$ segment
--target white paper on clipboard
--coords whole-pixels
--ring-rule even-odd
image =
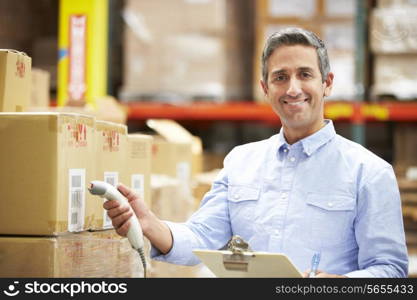
[[[247,277],[252,278],[256,277],[271,278],[302,278],[302,274],[285,254],[264,252],[243,252],[243,254],[238,256],[234,255],[232,251],[226,250],[203,250],[197,249],[192,251],[216,276],[221,278],[228,277],[242,278]]]

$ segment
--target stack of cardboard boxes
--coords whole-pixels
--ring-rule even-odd
[[[126,26],[124,37],[124,63],[123,86],[118,97],[127,100],[153,99],[170,101],[209,100],[221,101],[225,99],[236,99],[241,100],[250,98],[250,60],[251,55],[247,55],[250,48],[252,27],[251,18],[244,18],[244,14],[236,13],[249,5],[251,1],[245,0],[206,0],[202,1],[176,0],[137,1],[129,0],[125,5],[123,16]]]
[[[22,52],[7,50],[0,50],[0,138],[3,142],[0,148],[0,188],[3,193],[3,207],[0,211],[0,277],[142,277],[143,271],[137,253],[131,248],[126,238],[121,238],[111,229],[106,230],[105,215],[101,199],[87,193],[87,184],[95,178],[116,184],[119,180],[128,185],[141,177],[141,185],[136,185],[136,192],[149,198],[151,149],[152,138],[148,136],[137,136],[131,139],[127,137],[127,126],[109,122],[97,121],[95,117],[82,114],[59,112],[25,112],[30,101],[31,91],[31,59]]]
[[[394,97],[399,100],[410,100],[417,98],[417,89],[415,83],[417,76],[415,70],[417,66],[417,36],[414,29],[417,24],[415,16],[417,12],[417,5],[416,1],[408,0],[378,0],[376,9],[373,9],[371,15],[369,33],[371,49],[374,55],[374,83],[372,89],[373,95],[377,97],[382,96],[389,96]]]
[[[142,277],[144,273],[137,253],[131,249],[128,240],[117,235],[103,207],[103,200],[88,193],[87,186],[91,180],[102,180],[114,185],[122,183],[132,188],[161,219],[183,222],[194,210],[191,188],[191,179],[202,170],[202,144],[199,138],[193,136],[175,122],[167,120],[149,120],[150,127],[154,128],[158,135],[128,134],[127,125],[100,120],[94,115],[62,111],[48,112],[26,112],[30,96],[30,58],[22,53],[11,51],[0,51],[0,57],[5,57],[0,74],[1,89],[0,138],[3,142],[0,151],[0,188],[3,192],[3,208],[0,212],[0,277]],[[145,240],[150,277],[197,277],[202,266],[189,268],[154,262],[150,263],[149,250],[150,242]]]
[[[147,121],[147,125],[154,130],[152,153],[151,199],[151,206],[152,210],[160,219],[178,222],[184,222],[192,213],[195,209],[193,196],[191,191],[192,181],[196,174],[202,171],[202,149],[201,140],[197,137],[193,136],[177,123],[171,120],[157,120],[152,119]],[[148,277],[199,277],[202,268],[202,264],[194,267],[180,266],[152,260],[150,261]]]
[[[89,194],[86,189],[89,181],[96,179],[103,180],[113,184],[121,182],[133,188],[138,195],[142,196],[161,218],[176,221],[184,221],[192,211],[192,202],[185,188],[185,181],[165,175],[169,182],[159,181],[152,190],[153,198],[151,202],[150,182],[152,137],[144,135],[127,135],[126,126],[110,122],[98,121],[92,116],[69,113],[0,113],[0,137],[5,142],[0,152],[0,162],[2,166],[0,174],[4,208],[0,215],[0,245],[3,253],[0,259],[0,277],[121,277],[144,276],[137,254],[130,247],[126,239],[120,239],[111,227],[102,205],[102,200]],[[158,268],[154,267],[149,274],[154,277],[166,276],[174,272],[169,265],[164,264]],[[188,145],[186,162],[191,162],[191,144]],[[180,276],[190,274],[178,267],[175,272]],[[161,169],[156,177],[169,172],[169,169]],[[180,157],[170,157],[174,160],[182,161]],[[169,269],[171,273],[165,273]]]
[[[158,169],[157,182],[153,184],[152,194],[150,187],[152,137],[145,135],[127,135],[126,125],[96,120],[93,116],[70,113],[50,113],[0,113],[0,137],[5,142],[0,152],[1,169],[0,174],[4,208],[0,214],[0,245],[3,253],[0,259],[0,276],[29,277],[121,277],[143,276],[137,254],[130,247],[126,239],[122,239],[112,230],[105,230],[111,227],[100,198],[90,195],[87,191],[87,183],[94,179],[103,180],[115,185],[120,181],[133,188],[162,219],[184,221],[194,209],[188,189],[191,173],[181,174],[192,169],[191,144],[180,144],[187,156],[174,156],[170,151],[176,147],[175,142],[171,145],[167,142],[169,162],[176,161],[190,166],[177,168],[182,171],[172,177],[172,168]],[[167,276],[196,276],[198,269],[190,273],[188,268],[155,263],[150,265],[150,276],[156,277]],[[157,166],[161,164],[165,157],[154,157]]]
[[[115,185],[120,181],[129,186],[132,181],[139,176],[143,182],[137,191],[143,194],[150,181],[150,137],[136,138],[136,144],[141,144],[148,156],[143,158],[148,164],[139,165],[130,157],[137,157],[129,152],[129,143],[126,126],[110,122],[96,121],[94,117],[70,113],[0,113],[0,137],[4,142],[0,152],[0,162],[3,166],[0,171],[1,186],[4,207],[1,211],[0,234],[9,236],[0,237],[0,244],[3,251],[0,261],[0,276],[81,277],[130,277],[140,275],[140,262],[136,252],[131,249],[126,239],[120,239],[109,224],[100,198],[90,195],[87,191],[87,184],[94,179],[103,180]],[[109,229],[98,234],[86,231],[99,231]],[[11,251],[15,247],[21,251]]]

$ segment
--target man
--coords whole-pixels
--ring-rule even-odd
[[[359,145],[336,134],[332,122],[323,118],[323,98],[330,95],[334,76],[330,69],[325,44],[314,33],[298,28],[290,28],[274,34],[268,39],[262,55],[262,76],[261,85],[266,97],[281,120],[282,126],[280,133],[266,140],[236,147],[225,158],[223,169],[202,201],[200,209],[185,223],[162,222],[127,187],[119,186],[120,191],[127,197],[134,212],[139,219],[145,235],[152,242],[151,256],[155,259],[178,264],[193,265],[200,261],[191,253],[194,248],[221,249],[233,235],[239,235],[248,242],[253,251],[284,252],[307,277],[313,253],[321,253],[320,267],[315,277],[407,277],[408,263],[399,192],[394,172],[389,164]],[[121,207],[110,201],[104,204],[118,233],[125,236],[129,226],[128,219],[133,213],[129,207]]]

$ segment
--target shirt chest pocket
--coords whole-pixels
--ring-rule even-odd
[[[254,221],[256,208],[260,194],[260,189],[255,187],[239,185],[230,185],[228,191],[228,203],[230,218],[232,222],[239,221]]]
[[[307,198],[307,210],[308,230],[311,230],[310,235],[310,243],[313,248],[320,248],[333,247],[338,245],[342,245],[350,241],[353,236],[352,221],[353,223],[356,201],[354,197],[347,195],[339,195],[309,194]]]

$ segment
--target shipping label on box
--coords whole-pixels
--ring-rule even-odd
[[[69,193],[68,200],[69,198],[68,213],[68,232],[74,232],[81,231],[84,225],[85,199],[85,189],[86,191],[85,182],[85,169],[69,169]]]
[[[108,183],[116,188],[119,183],[119,172],[104,172],[104,182]],[[113,227],[112,225],[112,221],[108,215],[106,210],[104,208],[103,211],[103,229],[108,229]],[[108,149],[112,149],[110,146]],[[103,201],[106,201],[106,199],[103,199]]]
[[[9,209],[0,211],[0,234],[35,235],[56,235],[64,232],[85,230],[85,218],[90,216],[85,214],[85,202],[90,196],[85,194],[86,181],[91,181],[94,177],[93,159],[94,155],[94,127],[95,119],[92,117],[74,114],[46,113],[0,113],[0,139],[7,142],[2,144],[0,151],[0,188],[4,194],[3,204]]]
[[[79,115],[74,119],[68,119],[61,125],[64,130],[63,139],[64,148],[68,151],[66,155],[69,158],[65,161],[61,161],[63,168],[68,171],[67,189],[68,209],[68,232],[74,232],[81,231],[87,229],[86,219],[90,219],[90,217],[86,212],[86,202],[93,197],[87,192],[87,184],[94,179],[94,155],[95,119],[92,117]],[[83,152],[88,154],[83,156]]]
[[[0,112],[24,112],[30,100],[31,88],[31,58],[22,52],[12,50],[0,49]]]
[[[96,165],[96,176],[95,180],[101,180],[109,183],[116,187],[118,183],[122,183],[128,186],[130,181],[126,173],[127,139],[127,126],[122,124],[97,120],[96,125],[95,153],[96,153],[94,160]],[[104,228],[109,228],[112,226],[111,221],[103,207],[103,200],[96,196],[89,203],[87,200],[87,211],[92,217],[89,223],[89,228],[93,230],[100,230]]]

